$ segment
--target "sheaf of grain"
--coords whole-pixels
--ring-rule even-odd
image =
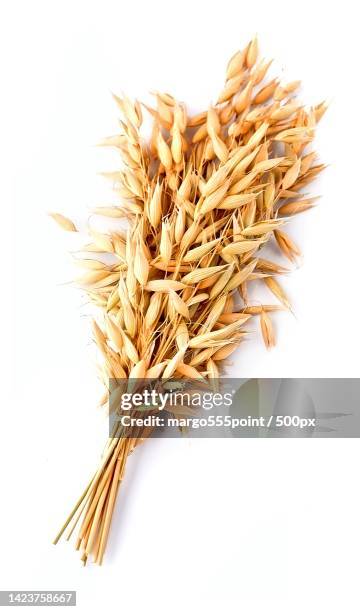
[[[78,281],[97,313],[93,326],[93,335],[101,362],[99,375],[106,388],[100,403],[109,409],[109,379],[119,379],[116,393],[120,394],[125,380],[131,390],[140,388],[142,379],[161,379],[171,385],[172,377],[197,380],[216,389],[226,361],[244,340],[249,318],[258,316],[262,336],[267,349],[275,345],[275,335],[269,313],[290,309],[290,302],[277,278],[288,271],[282,264],[260,256],[267,243],[291,262],[300,256],[300,249],[282,226],[292,222],[291,217],[312,208],[317,198],[303,192],[326,166],[316,161],[316,154],[311,148],[317,125],[329,105],[324,101],[308,109],[296,98],[301,81],[284,82],[267,76],[271,62],[260,59],[256,37],[228,60],[224,82],[215,104],[192,116],[184,104],[168,93],[154,92],[154,104],[145,105],[126,96],[113,95],[120,117],[120,133],[102,140],[100,145],[114,148],[122,159],[121,165],[104,175],[113,185],[116,204],[94,207],[92,215],[105,217],[114,228],[97,232],[89,222],[83,251],[76,254],[76,265],[82,268],[83,275]],[[133,437],[110,437],[99,467],[55,541],[69,528],[72,533],[79,522],[77,546],[85,563],[90,555],[98,563],[102,563],[118,489],[128,456],[151,432],[151,427],[134,431]],[[266,286],[280,303],[266,304],[250,300],[248,289],[250,283],[256,294],[257,285]],[[66,231],[79,232],[74,222],[58,213],[52,213],[53,220]],[[143,112],[147,112],[153,125],[148,143],[143,136]],[[127,230],[115,228],[120,223],[126,224]]]

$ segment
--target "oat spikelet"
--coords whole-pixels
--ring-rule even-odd
[[[71,231],[76,232],[77,230],[75,225],[71,220],[64,216],[58,213],[50,213],[50,215],[56,222],[61,228],[67,231]]]
[[[263,309],[261,312],[260,318],[261,330],[264,342],[267,349],[270,349],[275,346],[275,338],[272,324],[269,316]]]

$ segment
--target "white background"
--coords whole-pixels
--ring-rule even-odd
[[[1,442],[2,465],[0,589],[77,589],[80,610],[218,610],[275,611],[359,610],[358,580],[359,522],[358,470],[360,455],[359,440],[279,440],[149,441],[131,458],[119,499],[104,567],[82,567],[70,544],[53,547],[50,541],[94,469],[106,436],[106,419],[96,407],[100,394],[84,299],[69,283],[76,273],[69,252],[79,248],[79,237],[61,232],[45,213],[56,210],[78,220],[87,220],[91,206],[111,203],[111,192],[97,172],[114,169],[117,157],[93,145],[116,130],[118,116],[109,91],[122,92],[149,100],[148,90],[165,90],[189,102],[194,110],[203,110],[221,88],[225,66],[230,55],[258,31],[262,53],[278,60],[276,65],[286,79],[303,78],[302,99],[310,104],[329,97],[332,106],[320,125],[316,146],[321,160],[330,165],[312,191],[323,195],[318,207],[295,221],[290,231],[304,250],[304,266],[284,279],[297,318],[284,313],[276,317],[278,344],[275,350],[266,353],[256,332],[235,357],[232,373],[246,377],[350,377],[359,375],[358,206],[358,33],[354,2],[215,2],[199,0],[188,4],[156,0],[146,2],[10,0],[1,4],[0,28],[1,78],[0,82],[2,246],[4,250],[2,272],[2,344],[4,353]]]

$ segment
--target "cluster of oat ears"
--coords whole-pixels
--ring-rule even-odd
[[[108,402],[108,379],[182,378],[217,379],[220,367],[246,336],[245,325],[249,318],[258,315],[265,345],[269,348],[276,342],[269,312],[290,307],[289,301],[277,278],[286,269],[260,255],[264,245],[271,240],[284,256],[293,262],[301,253],[284,229],[291,216],[311,208],[316,198],[304,195],[303,190],[325,166],[316,164],[316,154],[308,149],[314,137],[316,125],[327,108],[324,102],[312,108],[306,108],[295,98],[300,81],[283,84],[277,79],[266,79],[271,62],[258,61],[258,44],[256,38],[231,58],[227,66],[225,83],[216,104],[196,116],[189,116],[185,104],[164,93],[156,93],[155,109],[142,105],[153,119],[150,143],[141,138],[142,108],[140,102],[114,96],[121,113],[121,133],[102,141],[120,152],[123,166],[117,171],[108,174],[121,201],[118,206],[96,208],[94,214],[127,220],[127,230],[102,233],[89,229],[90,241],[83,250],[89,254],[79,262],[86,270],[79,283],[102,314],[94,324],[94,337],[103,358],[101,372],[106,389],[102,403]],[[102,562],[118,487],[128,455],[144,435],[131,439],[109,439],[100,467],[64,527],[82,517],[77,543],[85,562],[90,553],[96,562]],[[278,304],[249,304],[247,289],[250,283],[264,283]],[[65,230],[77,231],[75,225],[61,214],[54,217]],[[112,254],[114,264],[110,265],[100,261],[103,254]]]

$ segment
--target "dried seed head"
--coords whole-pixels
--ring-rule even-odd
[[[146,285],[148,279],[149,273],[149,263],[145,252],[145,248],[142,240],[139,240],[136,249],[134,263],[134,272],[135,276],[138,281],[142,286]]]
[[[169,378],[173,375],[177,368],[180,363],[182,363],[186,350],[186,346],[179,350],[169,362],[165,368],[163,374],[162,373],[162,378]]]
[[[289,189],[296,181],[299,175],[301,166],[301,158],[297,159],[293,166],[287,170],[282,182],[282,188],[285,189]]]
[[[218,266],[213,266],[206,268],[199,268],[189,273],[182,277],[182,282],[188,285],[193,285],[212,277],[224,269],[227,265],[222,265]]]
[[[269,349],[275,346],[275,338],[272,324],[269,316],[263,309],[260,316],[260,322],[262,334],[265,346]]]
[[[244,75],[245,74],[241,73],[233,77],[227,81],[224,88],[220,94],[217,103],[220,104],[229,100],[237,93],[244,79]]]
[[[269,100],[273,95],[277,87],[278,81],[275,79],[269,83],[262,88],[256,95],[253,101],[255,105],[256,104],[262,104]]]
[[[231,181],[227,180],[219,187],[209,195],[205,197],[203,202],[200,201],[198,206],[195,212],[195,217],[198,215],[204,215],[209,212],[213,210],[222,202],[226,195]]]
[[[180,129],[177,125],[174,125],[172,132],[172,136],[171,149],[172,156],[175,163],[180,163],[182,159],[182,139]]]
[[[149,281],[145,287],[146,290],[149,291],[163,293],[167,293],[171,291],[178,291],[185,288],[187,286],[183,283],[178,281],[167,279],[162,280],[153,280]]]
[[[255,36],[250,43],[248,47],[246,58],[246,62],[247,68],[252,68],[256,62],[258,55],[258,45],[257,36]]]
[[[175,292],[174,291],[170,291],[169,296],[170,302],[173,306],[175,311],[183,317],[187,319],[189,319],[189,311],[188,307],[181,297]]]
[[[248,252],[258,249],[262,242],[261,240],[243,240],[243,241],[231,243],[225,247],[221,251],[221,256],[228,256],[241,255]]]
[[[283,253],[291,261],[295,261],[296,257],[301,255],[301,252],[297,246],[291,238],[286,233],[279,230],[275,230],[274,233],[277,243],[280,249]]]
[[[114,322],[111,317],[107,316],[105,320],[106,324],[106,327],[109,338],[111,339],[117,350],[121,350],[124,344],[121,332],[121,330]]]
[[[241,51],[237,51],[231,58],[228,63],[226,73],[226,79],[228,80],[236,76],[241,72],[245,62],[246,58],[246,49]]]
[[[207,130],[210,137],[212,137],[212,135],[219,135],[221,130],[221,126],[219,118],[217,113],[213,107],[208,108],[207,117]]]
[[[177,212],[174,231],[174,235],[176,244],[179,244],[184,234],[185,230],[186,214],[185,209],[184,207],[180,207]]]
[[[156,185],[149,203],[149,210],[148,214],[151,225],[156,229],[159,224],[161,219],[162,213],[161,197],[162,195],[162,184],[158,182]]]
[[[188,327],[187,326],[184,322],[180,322],[180,323],[177,328],[175,338],[176,343],[178,350],[184,349],[188,345],[189,339]]]
[[[166,263],[164,264],[169,264],[172,254],[171,228],[170,228],[168,220],[162,223],[160,243],[159,250],[161,259]]]
[[[229,280],[225,288],[225,292],[229,292],[241,286],[241,284],[245,282],[248,278],[255,268],[258,260],[253,260],[245,266],[238,272],[232,276]]]
[[[242,113],[250,103],[253,86],[252,82],[249,82],[239,94],[234,101],[233,105],[236,112],[238,114]]]
[[[124,331],[120,329],[121,335],[123,339],[124,352],[129,360],[131,362],[135,364],[139,361],[139,356],[136,348],[132,341]]]
[[[64,216],[58,213],[50,213],[50,215],[63,230],[77,232],[76,226],[75,225],[71,220]]]
[[[173,161],[172,159],[172,155],[169,147],[165,141],[160,131],[159,131],[157,135],[157,150],[159,158],[161,162],[166,169],[167,170],[171,170]]]
[[[279,214],[287,216],[288,215],[292,215],[300,213],[313,207],[315,202],[318,198],[314,196],[313,198],[309,198],[288,203],[280,206],[278,210]]]
[[[229,265],[219,277],[215,284],[212,287],[210,293],[210,298],[213,299],[217,297],[224,289],[233,275],[234,267],[233,265]]]
[[[162,304],[162,298],[161,293],[154,293],[151,297],[147,311],[145,317],[145,325],[146,329],[151,329],[156,322],[159,316],[161,310]]]
[[[255,70],[253,74],[252,78],[254,85],[258,85],[264,78],[272,62],[272,60],[265,62],[263,59],[258,65]]]
[[[267,277],[263,279],[266,285],[267,285],[270,290],[279,300],[286,308],[291,309],[291,305],[284,291],[281,287],[279,283],[273,278],[275,277]]]
[[[198,261],[204,257],[207,254],[212,251],[214,251],[219,242],[220,238],[216,239],[201,245],[190,250],[184,255],[183,260],[185,262],[193,262]]]

